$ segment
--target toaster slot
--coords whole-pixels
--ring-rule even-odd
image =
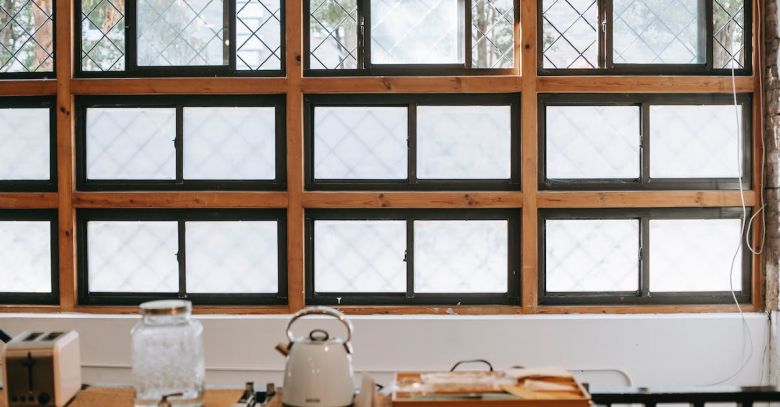
[[[23,342],[30,342],[35,340],[40,336],[44,334],[41,332],[33,332],[29,334],[23,339]]]

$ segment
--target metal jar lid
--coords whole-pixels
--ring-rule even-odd
[[[146,315],[157,316],[190,314],[192,309],[192,305],[190,301],[180,300],[157,300],[155,301],[151,301],[140,304],[141,314]]]

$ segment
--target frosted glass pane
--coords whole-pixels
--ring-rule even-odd
[[[376,64],[443,64],[464,62],[465,20],[465,0],[373,0],[371,4],[371,63]]]
[[[178,292],[178,227],[177,222],[129,221],[91,221],[87,223],[88,245],[88,284],[91,292]]]
[[[184,153],[184,179],[261,180],[275,179],[275,107],[188,107],[183,109]]]
[[[48,108],[14,108],[10,109],[0,109],[0,180],[48,180],[50,176],[50,112]]]
[[[596,0],[543,0],[542,4],[543,54],[543,67],[555,69],[590,69],[598,67],[598,4]]]
[[[310,45],[309,49],[310,57],[310,65],[312,69],[357,69],[358,17],[356,0],[311,0],[309,13]]]
[[[472,68],[512,68],[514,64],[514,20],[515,12],[513,0],[473,0],[472,5],[472,25],[471,29],[472,43]]]
[[[740,122],[736,118],[734,105],[691,106],[650,106],[650,175],[654,178],[739,178],[741,173],[741,158],[738,153],[742,138],[740,127],[742,108],[739,108]]]
[[[315,118],[314,131],[314,176],[318,179],[405,179],[407,175],[407,141],[408,123],[406,107],[316,107],[314,113]]]
[[[138,27],[137,32],[138,66],[187,66],[210,65],[227,65],[227,58],[223,37],[225,33],[223,0],[137,0]]]
[[[414,285],[416,293],[503,293],[507,292],[508,266],[508,222],[499,220],[482,220],[478,221],[414,221]]]
[[[169,108],[88,108],[87,113],[86,140],[87,144],[87,179],[148,179],[171,180],[176,178],[176,155],[174,142],[176,135],[176,116],[175,109]]]
[[[635,219],[615,220],[599,219],[587,220],[547,220],[545,231],[545,264],[546,288],[548,292],[635,291],[639,290],[639,221]]]
[[[419,179],[509,179],[511,175],[511,106],[419,106],[417,110],[417,170]]]
[[[704,38],[699,36],[699,30],[704,24],[703,7],[703,0],[613,0],[613,47],[615,63],[654,64],[692,64],[705,62],[705,51]]]
[[[277,223],[273,221],[249,221],[233,222],[217,221],[207,222],[186,222],[186,253],[187,293],[278,293],[278,256]]]
[[[51,282],[51,226],[49,221],[0,221],[0,292],[48,293],[52,291]]]
[[[546,170],[548,179],[608,179],[612,178],[635,179],[640,178],[640,112],[638,106],[551,106],[546,108]]]
[[[739,245],[740,251],[735,261],[732,281],[735,292],[741,290],[742,267],[741,242],[740,238],[741,224],[739,219],[688,219],[684,220],[650,220],[650,292],[699,291],[730,291],[729,281],[731,261]]]
[[[236,70],[277,70],[281,69],[281,28],[282,0],[236,0],[236,17],[235,21],[236,31]]]
[[[315,292],[406,292],[406,264],[404,260],[406,248],[406,221],[315,221],[314,243],[315,285]]]

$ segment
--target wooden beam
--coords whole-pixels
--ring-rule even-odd
[[[639,207],[643,208],[666,207],[730,207],[741,206],[741,199],[739,191],[635,191],[561,192],[541,191],[537,197],[537,203],[540,208],[616,208]],[[746,206],[754,206],[756,202],[754,191],[744,191],[744,197]]]
[[[522,211],[521,234],[521,303],[524,308],[532,310],[536,307],[538,299],[538,239],[537,226],[538,222],[537,193],[538,167],[537,79],[537,45],[536,34],[539,30],[537,26],[537,1],[520,1],[521,11],[522,39],[522,74],[524,79],[522,83],[521,108],[521,151],[523,206]]]
[[[703,76],[590,76],[586,77],[560,76],[546,76],[537,78],[538,92],[543,93],[732,93],[731,77]],[[736,78],[737,92],[744,93],[751,93],[754,88],[753,78],[749,76],[741,76]]]
[[[75,234],[75,211],[71,201],[74,188],[74,100],[71,89],[73,54],[72,32],[73,2],[69,0],[56,0],[56,25],[55,46],[57,87],[56,116],[57,140],[58,212],[59,234],[59,263],[60,271],[59,280],[60,304],[63,311],[72,311],[76,303],[76,259]]]
[[[30,80],[8,81],[2,80],[4,81],[0,81],[0,95],[7,96],[53,96],[57,94],[57,84],[56,80]]]
[[[76,192],[73,196],[73,206],[79,208],[286,208],[288,204],[287,193],[283,192]]]
[[[520,92],[522,80],[519,76],[443,76],[439,77],[354,77],[332,78],[302,78],[301,89],[304,93],[456,93],[511,93]]]
[[[72,81],[72,90],[75,95],[134,95],[157,94],[277,94],[286,92],[288,88],[287,78],[211,78],[134,78],[112,79],[76,79]]]
[[[609,305],[611,306],[539,306],[534,313],[543,314],[628,314],[647,313],[651,314],[655,313],[662,314],[685,313],[735,313],[739,311],[734,304],[717,304],[715,305],[643,305],[621,306]],[[745,304],[741,307],[743,312],[761,312],[761,307],[757,308],[750,304]]]
[[[289,86],[287,90],[286,107],[288,202],[287,218],[288,222],[287,241],[288,311],[293,314],[305,306],[304,279],[304,213],[302,198],[304,189],[303,116],[303,94],[301,90],[303,71],[302,61],[303,57],[303,10],[301,1],[285,1],[286,21],[286,66]]]
[[[58,193],[0,193],[0,209],[5,209],[26,208],[33,209],[58,208],[59,204]]]
[[[304,192],[302,201],[305,208],[477,208],[521,208],[523,201],[522,192],[386,192]]]

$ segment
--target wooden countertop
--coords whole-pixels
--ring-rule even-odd
[[[74,400],[67,407],[133,407],[134,392],[132,388],[128,387],[90,387],[79,392]],[[243,394],[243,390],[207,390],[204,396],[205,402],[204,407],[233,407]],[[377,406],[391,406],[390,400],[385,397],[377,395],[375,402]],[[282,407],[281,397],[276,397],[266,406],[271,407]],[[6,407],[3,390],[0,390],[0,407]]]

